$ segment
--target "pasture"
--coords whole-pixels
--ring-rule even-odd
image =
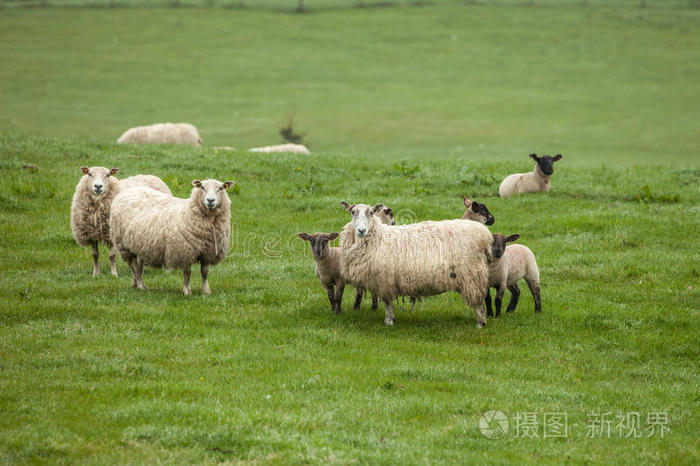
[[[301,15],[278,10],[278,2],[268,8],[5,8],[0,10],[0,452],[2,463],[454,463],[634,463],[695,464],[700,461],[699,432],[700,226],[700,105],[700,11],[678,7],[638,9],[622,2],[599,7],[460,4],[324,9]],[[351,311],[353,289],[347,287],[342,314],[335,317],[313,272],[313,257],[296,232],[337,231],[350,219],[338,202],[384,202],[395,210],[398,223],[461,217],[463,194],[486,204],[495,216],[492,232],[515,233],[536,254],[541,273],[543,312],[537,316],[525,286],[517,311],[489,321],[482,331],[455,293],[425,299],[421,310],[398,309],[394,328],[383,325],[384,309]],[[121,178],[143,172],[161,176],[178,197],[188,196],[192,178],[235,179],[238,188],[231,191],[232,243],[228,259],[210,270],[211,296],[201,295],[196,267],[190,297],[182,296],[180,272],[146,269],[147,292],[132,290],[129,268],[119,260],[119,277],[110,276],[103,246],[101,276],[92,278],[90,253],[73,242],[69,222],[70,203],[81,165],[119,166]],[[166,120],[196,123],[205,142],[202,148],[114,145],[118,135],[129,126]],[[506,174],[531,170],[530,152],[565,155],[555,167],[551,193],[500,199],[496,192]],[[213,150],[223,144],[244,148],[280,142],[277,132],[292,114],[313,155],[265,155]],[[480,417],[491,409],[508,415],[510,432],[502,439],[488,439],[479,429]],[[544,438],[545,414],[567,413],[567,436]],[[536,413],[537,438],[516,433],[516,415]],[[618,414],[639,413],[640,437],[618,429]],[[649,422],[654,413],[667,413],[664,435]],[[596,417],[611,422],[609,432],[592,429]]]

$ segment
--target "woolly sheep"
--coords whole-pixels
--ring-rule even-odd
[[[530,154],[530,156],[536,163],[534,171],[526,173],[512,174],[506,177],[499,186],[499,197],[505,197],[522,193],[549,192],[550,188],[550,182],[553,171],[553,163],[559,160],[563,157],[561,153],[553,157],[546,155],[539,157],[535,154]]]
[[[173,144],[180,144],[197,146],[201,146],[202,142],[197,129],[194,125],[187,123],[171,123],[167,122],[131,128],[122,134],[117,141],[117,144],[134,143]]]
[[[534,255],[530,249],[525,246],[518,244],[506,246],[506,242],[513,242],[521,236],[517,234],[506,236],[500,234],[494,234],[492,247],[493,261],[489,266],[489,286],[498,289],[495,299],[496,317],[500,316],[503,295],[507,286],[511,294],[509,303],[506,312],[512,312],[517,306],[520,294],[517,282],[524,277],[533,296],[535,307],[535,312],[541,312],[541,304],[538,267]],[[488,316],[493,316],[490,294],[488,290],[485,300]]]
[[[113,201],[110,222],[113,240],[123,260],[129,264],[133,274],[132,288],[146,289],[142,276],[144,264],[155,267],[177,268],[183,270],[184,284],[183,289],[184,295],[190,295],[190,267],[197,262],[201,263],[202,294],[209,294],[208,273],[209,266],[218,264],[227,256],[230,239],[230,201],[226,190],[233,185],[232,181],[221,182],[213,179],[192,181],[193,188],[189,198],[184,199],[167,196],[155,191],[141,188],[131,189],[120,194]]]
[[[478,328],[485,325],[484,300],[488,285],[488,263],[491,259],[491,248],[492,236],[485,226],[476,222],[459,220],[429,221],[406,225],[390,226],[377,221],[376,214],[383,206],[367,207],[349,206],[355,233],[354,243],[348,244],[348,236],[341,233],[342,273],[348,282],[356,284],[370,290],[384,300],[386,308],[385,324],[393,325],[395,319],[392,301],[399,296],[428,296],[450,291],[458,291],[467,305],[474,307]]]
[[[297,153],[307,155],[311,153],[304,145],[289,143],[286,144],[253,148],[248,149],[249,152],[266,153],[284,153],[282,152]]]
[[[323,233],[315,233],[312,235],[305,233],[298,233],[298,236],[305,241],[309,241],[311,250],[316,263],[315,272],[327,292],[332,310],[338,314],[341,310],[342,297],[345,284],[345,281],[341,273],[341,252],[339,247],[329,247],[329,241],[333,240],[339,236],[337,231],[329,234]]]
[[[382,207],[377,216],[378,220],[383,223],[389,225],[394,225],[395,222],[393,209],[381,203]],[[342,233],[346,235],[347,244],[354,244],[354,229],[351,222],[348,222],[343,228]],[[364,293],[364,289],[360,287],[356,287],[356,294],[353,306],[353,310],[356,310],[360,308]],[[373,294],[371,308],[373,310],[377,310],[378,306],[378,297]],[[349,212],[350,205],[345,201],[341,201],[340,204]],[[368,208],[372,206],[366,204],[355,204],[360,208]]]
[[[120,191],[138,186],[148,187],[162,192],[171,195],[170,189],[160,178],[150,175],[137,175],[119,181],[115,176],[118,172],[119,168],[91,167],[80,167],[83,175],[76,185],[71,207],[71,228],[74,239],[81,246],[91,246],[93,259],[93,276],[98,276],[100,272],[98,243],[102,242],[111,247],[109,255],[111,271],[114,276],[118,275],[116,265],[116,248],[114,248],[110,237],[109,222],[110,211],[113,200]]]

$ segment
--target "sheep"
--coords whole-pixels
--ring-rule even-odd
[[[458,291],[466,303],[474,308],[478,328],[485,326],[484,301],[488,285],[488,263],[491,259],[492,235],[485,226],[477,222],[458,220],[428,221],[408,225],[390,226],[377,221],[376,214],[383,208],[381,204],[372,207],[349,206],[355,235],[352,243],[347,242],[350,238],[344,231],[341,235],[342,266],[341,272],[348,282],[370,290],[384,301],[386,309],[384,324],[393,325],[395,319],[392,301],[399,296],[428,296],[450,291]]]
[[[117,140],[117,144],[136,143],[173,144],[180,144],[198,146],[202,146],[202,140],[199,135],[197,128],[193,125],[188,123],[173,123],[167,122],[131,128],[124,132]]]
[[[307,155],[312,154],[304,145],[298,144],[288,143],[286,144],[278,145],[252,148],[248,149],[249,152],[266,153],[281,153],[285,152],[296,153]]]
[[[328,242],[335,239],[340,235],[336,232],[328,234],[324,233],[315,233],[312,235],[305,233],[298,233],[298,236],[305,241],[309,241],[313,256],[316,263],[315,272],[321,283],[327,292],[332,309],[336,314],[340,313],[345,281],[341,273],[341,252],[339,247],[329,247]]]
[[[102,242],[110,246],[109,258],[112,275],[118,276],[116,265],[116,256],[117,252],[113,245],[110,237],[109,220],[111,205],[116,195],[121,191],[137,186],[148,187],[162,192],[171,195],[170,189],[160,178],[150,175],[138,175],[121,180],[116,179],[115,175],[119,172],[119,168],[91,167],[80,167],[83,175],[76,185],[71,207],[71,228],[74,239],[81,246],[91,246],[93,259],[93,276],[98,276],[100,272],[98,243]]]
[[[530,156],[536,163],[534,171],[526,173],[512,174],[506,177],[499,186],[499,197],[506,197],[515,194],[541,192],[549,192],[550,188],[550,182],[553,171],[553,163],[559,160],[563,157],[561,153],[553,157],[546,155],[539,157],[535,154],[530,154]]]
[[[463,200],[466,208],[465,212],[461,218],[476,221],[489,226],[494,224],[495,220],[493,216],[486,206],[485,204],[473,201],[465,197]]]
[[[517,234],[506,236],[494,233],[492,251],[494,260],[489,266],[489,286],[498,289],[495,299],[496,317],[500,316],[503,295],[507,286],[511,293],[510,301],[505,312],[512,312],[517,306],[520,293],[517,282],[524,277],[533,296],[535,307],[535,312],[541,312],[541,303],[538,267],[534,255],[530,249],[525,246],[518,244],[506,246],[506,242],[513,242],[521,236]],[[488,317],[493,316],[490,294],[488,289],[485,300]]]
[[[394,225],[395,222],[393,209],[382,204],[382,208],[378,213],[378,220],[387,225]],[[351,244],[354,243],[354,229],[351,222],[348,222],[344,227],[342,231],[347,237],[347,244]],[[353,306],[353,310],[356,310],[360,308],[364,293],[364,289],[360,287],[356,287],[356,294]],[[371,309],[376,311],[378,307],[378,297],[373,294]],[[351,205],[344,201],[339,202],[348,213]],[[355,205],[361,208],[369,208],[370,206],[366,204],[357,204]]]
[[[208,282],[208,270],[210,266],[218,264],[227,256],[230,240],[230,201],[226,190],[235,184],[231,181],[222,182],[212,179],[200,181],[196,179],[191,182],[193,187],[190,197],[186,199],[171,197],[150,189],[136,188],[122,192],[113,201],[110,222],[113,240],[123,260],[129,264],[133,274],[132,288],[147,289],[142,278],[143,264],[155,267],[177,268],[183,270],[184,283],[183,291],[186,296],[192,294],[189,285],[192,264],[199,262],[201,266],[202,294],[211,294]]]

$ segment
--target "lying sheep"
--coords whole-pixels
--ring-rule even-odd
[[[474,307],[478,327],[485,326],[484,300],[488,285],[488,263],[491,259],[491,247],[492,237],[488,229],[480,223],[460,220],[429,221],[406,225],[394,226],[386,225],[377,220],[377,214],[382,208],[382,204],[371,207],[350,206],[355,235],[354,242],[348,243],[349,236],[345,233],[341,234],[342,272],[347,281],[370,290],[384,300],[386,308],[385,324],[392,326],[395,320],[393,302],[398,296],[428,296],[456,290],[468,305]]]
[[[189,283],[192,265],[197,262],[201,263],[202,294],[209,294],[208,273],[209,266],[219,264],[227,255],[230,239],[230,200],[226,191],[233,185],[232,181],[221,182],[210,178],[208,181],[192,180],[193,189],[188,199],[175,198],[149,189],[136,188],[125,191],[113,200],[110,222],[113,240],[122,259],[130,265],[133,275],[132,287],[146,289],[142,276],[144,264],[155,267],[177,268],[183,270],[184,282],[183,292],[186,296],[191,294]]]
[[[187,123],[171,123],[167,122],[131,128],[122,134],[117,141],[118,144],[135,143],[170,144],[181,144],[186,145],[201,146],[202,142],[197,129],[194,125]]]
[[[517,306],[520,294],[517,282],[524,277],[533,296],[535,307],[535,312],[541,312],[541,304],[538,267],[534,255],[530,249],[525,246],[517,244],[506,246],[506,243],[515,241],[521,236],[517,234],[506,236],[494,233],[492,251],[494,260],[489,266],[489,286],[498,289],[495,299],[496,317],[500,316],[503,295],[507,286],[511,294],[509,303],[506,312],[512,312]],[[485,300],[487,311],[487,316],[493,316],[490,294],[488,290]]]
[[[341,273],[341,253],[339,247],[329,247],[329,241],[333,240],[339,236],[337,231],[329,234],[323,233],[315,233],[312,235],[305,233],[298,233],[298,236],[305,241],[309,241],[311,250],[316,263],[315,272],[327,292],[332,309],[336,314],[340,313],[345,281]]]
[[[466,219],[476,221],[489,226],[494,224],[495,220],[493,216],[486,206],[485,204],[472,201],[465,197],[464,202],[466,209],[461,219]]]
[[[94,266],[93,271],[93,276],[98,276],[100,272],[98,243],[102,242],[110,247],[109,259],[112,274],[117,277],[116,258],[117,251],[113,246],[110,236],[109,223],[110,210],[113,200],[120,191],[138,186],[147,187],[171,195],[170,189],[160,178],[150,175],[137,175],[120,181],[114,176],[119,172],[119,168],[90,167],[80,167],[83,175],[76,185],[71,207],[71,228],[74,239],[81,246],[91,246]]]
[[[307,155],[311,153],[304,145],[298,144],[289,143],[281,145],[268,146],[252,148],[248,149],[249,152],[266,153],[282,153],[286,152],[291,153],[297,153]]]
[[[395,223],[393,209],[380,203],[382,207],[378,213],[377,219],[383,223],[389,225],[394,225]],[[346,240],[347,244],[354,244],[354,229],[351,221],[343,227],[342,233],[346,235]],[[360,308],[364,293],[364,289],[360,287],[356,287],[356,293],[353,310],[356,310]],[[373,293],[371,309],[376,311],[378,307],[378,297]],[[341,201],[340,203],[348,213],[352,206],[345,201]],[[369,208],[370,206],[366,204],[355,204],[360,208]]]
[[[505,197],[522,193],[549,192],[550,188],[550,182],[553,171],[553,163],[559,160],[563,157],[561,153],[553,157],[546,155],[539,157],[535,154],[530,154],[530,156],[536,163],[534,170],[528,173],[512,174],[506,177],[499,186],[499,197]]]

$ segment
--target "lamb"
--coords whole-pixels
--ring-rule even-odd
[[[90,167],[80,167],[83,175],[76,186],[71,207],[71,228],[74,239],[81,246],[91,246],[93,259],[93,276],[98,276],[100,272],[98,243],[102,242],[110,247],[109,257],[112,275],[117,276],[116,259],[117,250],[113,246],[110,236],[109,223],[110,210],[113,200],[121,191],[138,186],[148,187],[171,196],[170,188],[159,178],[151,175],[138,175],[121,180],[115,177],[119,170],[118,168]]]
[[[186,145],[201,146],[202,142],[197,129],[194,125],[187,123],[171,123],[167,122],[131,128],[122,134],[117,141],[118,144],[135,143],[172,144],[181,144]]]
[[[385,324],[392,326],[395,320],[393,302],[399,296],[428,296],[450,291],[458,291],[466,303],[474,308],[478,327],[485,327],[484,300],[488,285],[488,263],[491,259],[492,235],[485,226],[477,222],[458,220],[430,221],[398,226],[385,225],[377,220],[376,215],[382,208],[381,204],[372,207],[349,206],[355,236],[353,242],[349,242],[350,237],[344,232],[341,236],[342,265],[341,272],[348,282],[370,290],[383,300],[386,307]]]
[[[132,287],[146,290],[142,277],[144,264],[155,267],[177,268],[183,270],[184,283],[183,291],[186,296],[191,294],[189,282],[192,264],[199,262],[201,266],[202,284],[202,294],[211,294],[208,282],[208,271],[210,266],[220,263],[227,256],[230,240],[230,201],[226,190],[235,184],[231,181],[222,182],[212,179],[192,181],[193,188],[188,199],[177,198],[144,188],[135,188],[122,192],[113,200],[110,221],[113,241],[123,260],[129,264],[133,274]]]
[[[561,153],[553,157],[546,155],[539,157],[535,154],[530,154],[530,156],[536,163],[534,170],[528,173],[512,174],[506,177],[499,186],[499,197],[505,197],[522,193],[549,192],[550,188],[550,182],[553,171],[553,163],[559,160],[563,157]]]
[[[492,214],[487,208],[485,204],[472,201],[465,197],[464,199],[464,203],[466,210],[461,218],[479,222],[488,226],[494,224],[495,220]]]
[[[517,282],[524,277],[533,296],[535,307],[535,312],[541,312],[541,302],[539,282],[539,272],[535,257],[531,250],[525,246],[518,244],[506,246],[506,242],[513,242],[521,236],[517,234],[506,236],[494,233],[492,251],[494,259],[489,266],[489,286],[498,289],[495,299],[496,317],[500,316],[503,295],[507,286],[510,291],[511,295],[506,312],[512,312],[517,306],[520,293]],[[489,291],[488,290],[485,300],[487,311],[487,316],[493,316]]]
[[[336,232],[328,234],[324,233],[315,233],[312,235],[305,233],[298,233],[298,236],[302,239],[309,242],[316,263],[315,272],[321,283],[327,292],[332,309],[336,314],[340,313],[345,281],[341,273],[341,252],[339,247],[329,247],[328,242],[335,239],[340,235]]]
[[[387,225],[394,225],[395,222],[393,209],[382,204],[382,207],[377,216],[378,220]],[[354,243],[354,229],[351,221],[344,226],[342,232],[347,236],[347,244],[351,244]],[[353,310],[356,310],[360,308],[364,293],[364,289],[360,287],[356,287],[356,293]],[[378,297],[373,294],[372,297],[372,310],[377,310],[378,306]],[[340,204],[349,212],[350,205],[345,201],[341,201]],[[369,208],[370,206],[366,204],[357,204],[355,205],[361,208]]]

